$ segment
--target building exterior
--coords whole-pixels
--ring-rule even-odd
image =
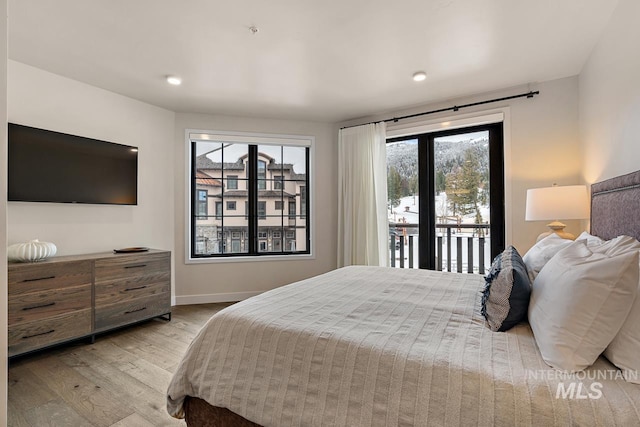
[[[230,254],[247,253],[249,249],[249,204],[248,155],[244,154],[234,162],[214,162],[205,153],[196,157],[196,194],[194,210],[196,217],[195,234],[197,254]],[[307,188],[306,173],[296,173],[293,164],[280,162],[265,153],[259,152],[258,157],[257,185],[258,189],[257,212],[258,219],[257,246],[258,252],[269,253],[283,253],[307,250]]]

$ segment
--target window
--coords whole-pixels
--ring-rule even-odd
[[[187,141],[190,147],[189,164],[189,192],[192,196],[189,206],[188,237],[189,261],[218,257],[310,254],[311,234],[309,212],[309,172],[312,137],[285,136],[245,133],[189,131]],[[202,180],[196,179],[205,175],[211,178],[203,189]],[[304,211],[297,212],[298,206],[304,206]],[[207,200],[212,200],[207,213]],[[197,220],[204,214],[205,220]],[[295,246],[289,244],[295,238]]]
[[[304,217],[305,215],[306,217],[306,208],[307,196],[306,187],[304,186],[300,186],[300,215]]]
[[[273,189],[276,190],[280,190],[284,189],[283,180],[283,176],[279,175],[275,175],[274,178]]]
[[[236,175],[228,175],[227,178],[227,189],[229,190],[234,189],[238,189],[238,176]]]
[[[204,220],[208,213],[208,194],[207,190],[197,190],[197,203],[196,212],[199,217],[198,219]]]
[[[257,174],[258,178],[258,189],[261,190],[265,190],[266,188],[266,162],[262,160],[258,160],[258,170]]]
[[[387,139],[387,163],[388,211],[390,239],[389,243],[391,267],[414,267],[438,270],[485,274],[493,258],[503,251],[505,246],[504,199],[504,151],[502,122],[452,129]],[[404,258],[398,256],[401,241],[400,236],[404,236]],[[463,241],[466,248],[463,252],[460,245]],[[414,241],[412,251],[407,245]]]
[[[295,199],[293,199],[289,201],[289,209],[288,207],[289,212],[288,213],[289,219],[295,219],[296,213],[296,204]]]

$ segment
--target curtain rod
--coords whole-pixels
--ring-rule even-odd
[[[408,115],[370,122],[362,124],[346,126],[339,129],[343,129],[382,122],[396,122],[400,120],[448,111],[453,111],[455,112],[462,108],[471,107],[491,103],[514,99],[523,97],[532,98],[540,93],[539,91],[530,91],[530,92],[499,98],[460,105],[453,105],[455,106],[434,110]]]

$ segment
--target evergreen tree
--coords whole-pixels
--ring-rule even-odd
[[[475,211],[476,213],[476,221],[481,221],[482,218],[479,212],[479,187],[481,186],[482,174],[480,171],[480,163],[477,152],[470,147],[464,153],[462,165],[446,177],[446,190],[447,196],[450,201],[452,210],[454,215],[458,214],[465,215]]]
[[[442,169],[438,169],[435,175],[435,190],[436,194],[438,194],[445,191],[446,189],[446,176],[443,170]]]
[[[402,194],[402,179],[399,173],[395,167],[391,166],[388,171],[387,176],[387,180],[388,202],[392,208],[399,205]]]

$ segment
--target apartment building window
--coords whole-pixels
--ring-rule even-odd
[[[296,217],[296,204],[295,199],[293,199],[289,201],[288,213],[289,219],[295,219]]]
[[[232,189],[238,189],[238,176],[236,175],[228,175],[227,178],[227,189],[231,190]]]
[[[284,177],[280,175],[275,175],[274,178],[273,189],[276,190],[281,190],[285,187],[283,185],[284,181]]]
[[[196,210],[199,220],[205,220],[208,213],[208,194],[207,190],[197,190],[197,206]]]
[[[258,160],[258,167],[257,171],[258,183],[258,190],[265,190],[266,188],[266,161],[260,160]]]
[[[189,166],[190,175],[189,184],[191,197],[188,242],[190,261],[206,258],[237,256],[296,255],[311,253],[311,213],[307,208],[310,204],[309,188],[310,182],[310,159],[313,137],[284,136],[246,133],[189,131],[187,139],[190,147]],[[216,200],[212,205],[215,211],[215,216],[208,216],[206,200]],[[209,241],[208,245],[196,244],[202,241]]]
[[[307,204],[307,196],[306,187],[301,185],[299,194],[300,196],[300,215],[302,216],[306,216],[307,210],[306,206]]]

